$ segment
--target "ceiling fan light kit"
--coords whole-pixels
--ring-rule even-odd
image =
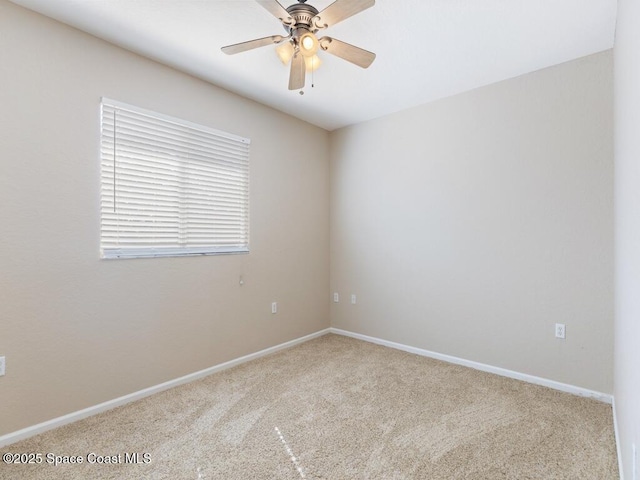
[[[275,35],[223,47],[222,52],[231,55],[269,45],[279,45],[276,49],[279,58],[285,65],[290,64],[289,90],[298,90],[304,88],[306,71],[312,72],[320,66],[321,62],[317,52],[323,51],[348,61],[362,68],[367,68],[375,60],[375,54],[371,52],[327,36],[320,38],[316,36],[317,32],[336,24],[374,5],[376,0],[337,0],[320,12],[314,6],[306,4],[306,0],[301,0],[285,9],[277,0],[255,0],[280,21],[287,32],[287,36]]]
[[[301,52],[303,56],[307,57],[311,57],[317,53],[319,46],[318,40],[312,32],[308,31],[299,36],[298,43]]]

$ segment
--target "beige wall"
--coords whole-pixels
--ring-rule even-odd
[[[341,303],[331,305],[332,326],[339,328],[612,394],[613,318],[613,230],[612,53],[605,52],[331,133],[331,291],[341,293]],[[566,323],[567,339],[554,339],[554,323]],[[358,295],[356,306],[349,303],[351,293]]]
[[[0,218],[3,227],[0,236],[0,354],[6,355],[7,375],[0,378],[0,435],[72,412],[329,327],[328,133],[320,129],[113,46],[14,5],[0,0]],[[101,95],[251,138],[251,253],[247,255],[107,261],[99,259],[99,108]],[[291,139],[310,146],[302,157],[294,153]],[[279,314],[270,314],[271,301],[279,301]],[[239,275],[243,274],[246,285],[239,287]]]
[[[631,480],[640,479],[640,56],[640,3],[633,0],[619,0],[618,5],[618,17],[614,55],[615,59],[615,147],[616,263],[616,313],[615,336],[615,403],[619,440],[619,448],[623,462],[624,478]],[[636,444],[635,477],[633,471],[633,444]]]

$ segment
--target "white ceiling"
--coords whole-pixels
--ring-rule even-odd
[[[253,0],[11,0],[19,4],[138,53],[329,130],[370,119],[611,48],[614,41],[617,0],[378,0],[375,6],[326,30],[326,34],[376,53],[377,57],[369,69],[362,69],[321,51],[322,66],[314,75],[314,89],[308,74],[304,95],[287,90],[289,69],[281,64],[272,45],[232,56],[222,54],[219,47],[284,32],[280,22]],[[328,6],[332,0],[309,0],[319,11]],[[295,0],[286,0],[285,7]]]

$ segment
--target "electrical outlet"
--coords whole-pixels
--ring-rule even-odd
[[[4,376],[5,374],[5,367],[6,365],[5,356],[0,356],[0,376]]]
[[[356,304],[356,296],[357,295],[353,294],[351,296],[351,304]]]
[[[565,339],[566,331],[565,324],[556,323],[555,326],[555,336],[556,338]]]
[[[334,294],[333,292],[333,299],[334,303],[338,303],[339,301],[339,295],[336,291]]]
[[[638,480],[637,477],[637,454],[636,445],[634,442],[632,445],[632,480]]]
[[[276,314],[277,312],[277,302],[272,302],[271,308],[271,312],[272,314]]]

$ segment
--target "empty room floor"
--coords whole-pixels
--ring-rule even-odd
[[[616,479],[618,475],[611,406],[601,402],[329,333],[300,345],[126,405],[4,448],[5,452],[42,454],[40,463],[0,466],[0,479],[98,479],[143,478],[166,479],[406,479]]]

